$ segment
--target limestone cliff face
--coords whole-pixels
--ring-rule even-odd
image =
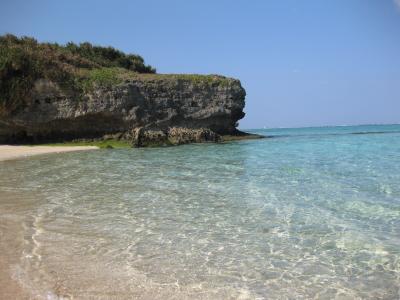
[[[96,87],[82,95],[77,96],[62,89],[54,82],[43,79],[37,80],[25,106],[7,116],[0,117],[0,143],[41,142],[109,137],[132,139],[133,145],[140,146],[153,142],[178,144],[188,142],[209,141],[217,141],[220,134],[235,134],[237,121],[243,117],[245,91],[238,80],[218,76],[178,75],[143,75],[108,87]]]

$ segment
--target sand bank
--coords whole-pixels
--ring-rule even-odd
[[[54,153],[58,153],[76,151],[88,150],[99,149],[95,146],[20,146],[0,145],[0,161],[15,159],[36,155]]]

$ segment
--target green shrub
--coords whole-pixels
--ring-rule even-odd
[[[23,37],[19,38],[10,34],[0,36],[0,115],[6,115],[23,106],[28,101],[30,92],[36,80],[40,78],[48,79],[58,83],[60,87],[70,93],[80,94],[95,83],[106,87],[119,81],[122,77],[117,75],[130,72],[143,73],[156,73],[155,69],[145,64],[143,58],[138,55],[124,53],[112,47],[94,46],[87,42],[78,45],[71,42],[64,46],[56,43],[39,43],[32,37]]]

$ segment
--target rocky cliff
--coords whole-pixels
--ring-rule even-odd
[[[245,92],[238,80],[214,75],[179,75],[155,74],[155,68],[145,64],[141,56],[134,54],[126,54],[112,47],[95,46],[89,43],[59,45],[54,43],[38,43],[34,38],[6,35],[0,37],[0,143],[33,143],[66,141],[80,139],[120,139],[131,142],[134,146],[173,144],[220,140],[220,135],[240,133],[236,130],[237,121],[243,117]]]
[[[218,76],[141,74],[109,87],[96,86],[90,91],[78,97],[61,89],[57,83],[44,79],[37,79],[25,105],[11,114],[0,119],[0,143],[65,141],[75,139],[112,138],[132,140],[134,146],[144,146],[150,144],[176,144],[206,141],[218,141],[219,135],[239,133],[236,128],[237,121],[243,117],[245,91],[238,80]]]

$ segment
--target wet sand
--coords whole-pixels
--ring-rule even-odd
[[[16,211],[14,204],[22,199],[13,193],[3,192],[0,213],[0,264],[0,299],[29,299],[31,298],[19,283],[17,279],[13,277],[13,268],[19,264],[22,252],[24,239],[23,232],[23,219],[16,213],[30,208],[30,207],[21,206]]]
[[[20,146],[0,145],[0,161],[16,159],[27,157],[35,155],[54,153],[70,152],[75,151],[90,150],[99,149],[95,146]]]
[[[12,276],[12,270],[13,266],[19,262],[19,251],[15,251],[22,247],[12,233],[5,233],[6,230],[15,229],[18,225],[11,221],[2,219],[0,221],[0,227],[4,227],[2,229],[0,248],[2,254],[0,256],[0,298],[5,299],[29,299],[29,295],[25,293],[22,288],[18,283]]]

